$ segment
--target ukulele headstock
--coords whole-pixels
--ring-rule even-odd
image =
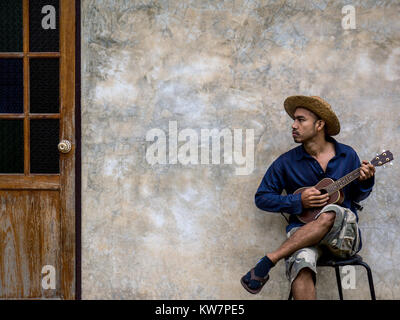
[[[375,157],[369,162],[376,167],[377,166],[381,166],[393,160],[393,155],[389,150],[385,150],[387,151],[384,151],[380,154],[375,156]]]

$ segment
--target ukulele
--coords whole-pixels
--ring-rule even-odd
[[[356,179],[360,177],[360,168],[357,168],[343,177],[335,181],[330,178],[325,178],[319,181],[314,187],[322,193],[320,194],[329,194],[328,204],[339,204],[343,203],[344,199],[344,194],[342,190],[344,187]],[[313,207],[311,208],[304,208],[302,213],[297,217],[301,222],[306,223],[310,222],[314,219],[317,214],[319,214],[323,207]],[[376,167],[381,166],[393,160],[393,154],[388,150],[378,155],[369,162]],[[297,194],[301,192],[310,187],[303,187],[296,190],[293,194]]]

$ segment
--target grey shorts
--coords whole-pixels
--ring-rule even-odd
[[[301,269],[308,268],[314,272],[314,282],[317,271],[316,265],[323,252],[327,250],[335,256],[342,258],[352,256],[359,250],[360,239],[356,215],[349,209],[333,204],[329,204],[322,209],[315,219],[317,219],[321,213],[329,211],[334,211],[336,214],[334,223],[331,229],[317,245],[300,249],[285,259],[286,269],[286,275],[291,284]],[[294,234],[300,227],[294,227],[287,234],[288,238]]]

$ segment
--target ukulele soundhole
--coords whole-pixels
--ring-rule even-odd
[[[320,189],[318,190],[322,193],[320,194],[325,194],[329,192],[325,189]]]

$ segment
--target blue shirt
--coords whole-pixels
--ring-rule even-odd
[[[289,213],[289,223],[285,231],[288,232],[294,227],[305,225],[297,219],[297,215],[301,214],[303,209],[301,201],[301,194],[292,195],[298,188],[316,185],[321,179],[326,177],[336,180],[342,177],[361,166],[361,162],[357,154],[353,148],[347,145],[337,142],[333,137],[327,137],[327,141],[332,142],[335,147],[335,156],[329,161],[325,173],[317,160],[310,156],[305,150],[303,145],[294,148],[283,154],[276,159],[267,170],[255,195],[255,203],[258,208],[265,211],[274,212],[282,212]],[[375,180],[374,176],[364,181],[355,180],[343,188],[344,196],[344,201],[340,206],[348,208],[356,214],[358,222],[357,210],[354,203],[361,201],[368,197],[372,190]],[[286,195],[282,195],[283,190],[286,190]]]

